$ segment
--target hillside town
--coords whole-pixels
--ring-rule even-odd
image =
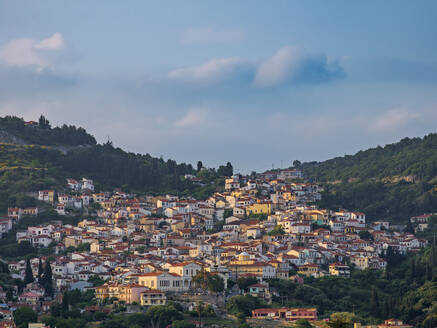
[[[385,256],[388,251],[403,254],[420,251],[428,242],[409,232],[391,226],[388,221],[366,222],[366,214],[345,209],[331,210],[320,208],[315,204],[321,197],[322,188],[315,183],[305,180],[300,169],[288,169],[247,176],[237,174],[225,180],[224,192],[214,194],[205,201],[171,195],[151,196],[140,196],[116,190],[108,191],[95,190],[93,181],[87,178],[79,180],[67,179],[64,190],[39,190],[35,196],[58,214],[57,218],[45,224],[30,226],[25,230],[16,232],[15,237],[18,244],[27,243],[36,248],[48,248],[53,252],[46,256],[6,262],[14,278],[25,281],[30,267],[33,279],[20,290],[14,290],[11,296],[0,290],[2,321],[1,327],[13,327],[12,314],[15,309],[28,306],[40,314],[48,313],[54,302],[62,302],[63,292],[67,290],[93,291],[97,302],[95,306],[107,310],[108,300],[146,307],[166,304],[171,300],[178,300],[191,310],[199,297],[212,306],[217,313],[224,311],[217,302],[207,300],[211,291],[199,288],[199,277],[206,275],[216,277],[220,283],[213,293],[224,302],[230,297],[239,294],[255,296],[268,305],[279,292],[268,284],[270,279],[291,280],[301,284],[306,277],[340,276],[347,280],[353,270],[385,270],[387,263]],[[317,308],[278,308],[271,307],[252,310],[251,318],[290,321],[304,319],[313,322],[320,319]],[[0,234],[8,233],[15,224],[30,217],[44,214],[39,207],[31,208],[9,208],[8,215],[0,219]],[[52,293],[38,283],[50,265]],[[76,224],[67,224],[60,218],[79,212],[82,219]],[[410,219],[420,230],[430,214]],[[253,279],[253,283],[241,290],[234,283],[243,278]],[[186,175],[185,179],[196,180],[195,176]],[[393,319],[401,327],[410,327]]]

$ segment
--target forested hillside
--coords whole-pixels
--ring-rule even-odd
[[[322,162],[311,162],[302,164],[302,168],[306,176],[326,185],[321,205],[333,208],[343,207],[363,211],[372,219],[389,219],[399,222],[405,222],[410,216],[427,212],[437,212],[437,134],[430,134],[422,138],[406,138],[397,143],[374,148],[351,155],[336,158]]]
[[[221,166],[217,171],[213,169],[198,172],[194,170],[191,164],[178,164],[174,161],[140,154],[128,153],[108,143],[101,145],[96,143],[95,139],[83,129],[72,126],[52,129],[45,117],[40,118],[39,126],[26,126],[23,120],[15,117],[0,118],[0,131],[5,131],[13,138],[23,140],[30,144],[12,144],[8,143],[0,144],[0,213],[5,212],[9,206],[34,206],[35,200],[26,193],[42,189],[53,188],[59,191],[63,189],[68,177],[79,179],[83,177],[93,179],[98,190],[109,190],[113,188],[121,188],[126,191],[134,191],[138,193],[175,193],[184,195],[193,195],[199,198],[205,198],[223,184],[223,174],[225,166]],[[202,180],[204,184],[194,184],[182,177],[186,174],[197,174]],[[67,152],[60,151],[58,146],[69,146]],[[232,165],[231,169],[228,173],[232,174]]]
[[[79,127],[63,125],[64,126],[52,128],[49,121],[45,117],[41,115],[38,122],[26,122],[21,118],[13,116],[7,116],[3,118],[0,118],[0,131],[9,135],[9,137],[14,137],[21,141],[28,144],[45,145],[74,146],[83,145],[95,145],[96,141],[94,137],[87,133],[83,128]]]

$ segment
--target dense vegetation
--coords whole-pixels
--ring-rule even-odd
[[[167,327],[171,324],[173,328],[196,328],[192,322],[200,316],[204,323],[209,318],[215,318],[215,314],[211,306],[206,306],[200,303],[196,304],[196,310],[201,312],[192,311],[192,312],[185,311],[179,303],[170,302],[166,305],[162,305],[145,308],[138,305],[129,305],[137,313],[126,313],[128,306],[122,301],[110,300],[109,304],[102,306],[97,305],[97,301],[94,297],[94,292],[90,290],[86,292],[82,293],[77,290],[64,292],[62,302],[54,305],[51,309],[51,314],[42,318],[43,322],[50,327],[65,328],[99,327],[110,328],[126,328],[149,327],[162,328]],[[93,306],[93,312],[88,308],[88,306]]]
[[[275,303],[287,306],[297,307],[302,306],[316,306],[321,316],[329,316],[332,312],[346,311],[355,313],[358,317],[365,318],[365,322],[377,322],[390,317],[397,317],[418,327],[434,327],[437,323],[437,249],[434,245],[424,250],[420,255],[402,256],[393,252],[388,252],[387,257],[388,266],[386,272],[370,270],[353,270],[350,279],[345,279],[340,277],[306,278],[304,284],[300,284],[290,281],[275,279],[270,281],[271,287],[275,287],[281,296],[274,298]]]
[[[422,138],[406,138],[397,143],[358,152],[354,155],[348,155],[321,162],[315,162],[305,163],[301,166],[306,176],[323,184],[326,190],[319,205],[335,209],[342,207],[365,212],[370,219],[388,219],[398,222],[404,222],[411,216],[435,211],[437,207],[437,134],[430,134]]]
[[[60,127],[52,128],[48,120],[43,116],[41,116],[37,125],[26,125],[26,122],[21,118],[13,116],[7,116],[0,119],[0,130],[4,131],[24,141],[25,143],[41,145],[56,145],[67,146],[90,145],[95,145],[96,141],[94,137],[89,134],[81,127],[77,128],[71,125],[70,126],[64,125]]]
[[[51,188],[60,191],[65,187],[65,179],[69,177],[79,179],[83,177],[93,179],[98,190],[116,188],[139,193],[171,193],[183,195],[192,195],[202,200],[224,186],[224,176],[232,175],[232,167],[230,163],[220,166],[217,170],[202,168],[202,163],[196,171],[191,164],[179,164],[172,160],[165,160],[161,158],[154,158],[148,154],[144,155],[126,152],[119,148],[114,147],[110,142],[101,145],[95,143],[95,139],[80,128],[71,127],[51,128],[47,120],[42,117],[38,126],[34,127],[25,126],[22,119],[12,117],[0,118],[0,128],[15,136],[32,143],[31,145],[0,144],[0,213],[6,211],[7,207],[18,206],[36,206],[36,201],[28,193],[43,189]],[[58,149],[49,145],[80,145],[87,143],[87,147],[70,147],[67,152],[62,152]],[[185,174],[196,175],[200,180],[195,183],[183,178]]]

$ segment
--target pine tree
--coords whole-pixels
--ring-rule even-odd
[[[50,123],[48,119],[46,119],[44,115],[41,115],[39,119],[39,127],[43,129],[49,129],[51,128]]]
[[[28,258],[26,262],[25,276],[24,280],[24,284],[26,285],[33,282],[34,280],[33,274],[29,258]]]
[[[203,167],[203,165],[202,161],[198,161],[197,164],[197,169],[198,173]]]

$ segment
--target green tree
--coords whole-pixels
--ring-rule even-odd
[[[41,283],[41,284],[45,290],[46,294],[50,296],[54,295],[53,294],[53,289],[52,272],[50,263],[48,259],[47,259],[45,263],[44,272],[42,276]]]
[[[293,326],[295,328],[312,328],[312,327],[311,323],[304,319],[300,319],[296,321]]]
[[[230,298],[226,304],[226,308],[229,313],[236,315],[240,312],[246,316],[250,316],[252,310],[260,307],[265,305],[257,298],[250,295],[237,295],[239,296],[234,296]]]
[[[238,279],[237,282],[238,285],[241,290],[247,290],[247,288],[251,285],[258,283],[258,279],[255,277],[248,276],[250,277],[243,277]]]
[[[209,290],[216,293],[220,293],[224,291],[224,282],[223,278],[218,275],[219,274],[215,274],[210,277],[208,285]]]
[[[217,274],[211,273],[202,268],[192,279],[192,281],[195,286],[204,290],[211,290],[209,291],[214,292],[218,293],[223,291],[224,289],[224,280]]]
[[[367,230],[363,230],[359,232],[359,236],[361,239],[368,240],[373,240],[373,238],[369,231]]]
[[[43,129],[49,129],[51,128],[49,120],[43,115],[41,115],[39,119],[39,127]]]
[[[226,208],[224,211],[223,217],[226,218],[231,217],[229,216],[233,216],[233,209],[231,208]]]
[[[226,166],[219,166],[218,171],[217,169],[217,174],[220,176],[224,176],[229,177],[233,175],[233,167],[231,163],[229,162],[227,162]]]
[[[293,163],[293,167],[298,168],[300,168],[302,163],[298,160],[294,160]]]
[[[30,260],[28,257],[26,261],[25,275],[24,282],[26,286],[28,284],[34,282],[35,279],[34,278],[31,266]]]
[[[358,320],[357,319],[356,317],[353,313],[347,312],[338,312],[331,314],[330,319],[330,321],[326,324],[331,328],[347,328],[352,327],[354,322]]]
[[[63,316],[66,318],[69,310],[69,295],[68,291],[65,291],[63,294],[62,300],[61,311]]]
[[[202,161],[198,161],[197,164],[197,169],[198,173],[203,167],[203,165]]]
[[[379,317],[380,313],[380,306],[378,294],[375,288],[373,288],[372,291],[370,303],[371,311],[374,316]]]
[[[171,304],[163,306],[152,306],[147,310],[146,314],[150,319],[150,323],[152,327],[165,327],[175,320],[179,320],[183,319],[182,314]]]
[[[15,324],[19,328],[27,328],[28,324],[29,323],[38,321],[37,320],[37,314],[32,308],[28,307],[21,307],[14,311],[13,315]]]
[[[195,328],[196,326],[196,325],[192,323],[185,320],[177,320],[173,322],[171,327],[174,328]]]
[[[269,236],[284,235],[285,233],[285,232],[281,225],[276,225],[268,234]]]
[[[43,270],[42,259],[40,258],[39,257],[38,273],[38,280],[39,282],[43,274]]]
[[[92,275],[94,276],[89,277],[88,282],[92,283],[94,287],[100,286],[104,284],[106,282],[97,275]]]

